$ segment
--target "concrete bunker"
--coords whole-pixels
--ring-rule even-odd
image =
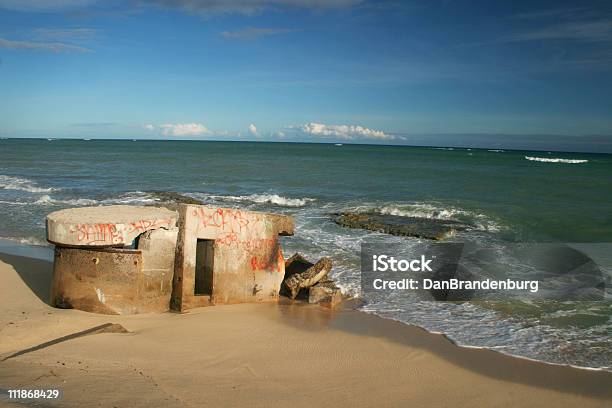
[[[75,308],[92,312],[111,314],[128,314],[167,311],[172,289],[172,281],[174,266],[174,253],[178,231],[177,226],[177,213],[163,208],[135,206],[105,206],[68,209],[55,212],[47,215],[47,240],[55,245],[54,266],[51,299],[54,306],[64,308]]]
[[[176,250],[174,281],[174,288],[172,296],[172,308],[179,311],[212,304],[272,301],[278,300],[281,283],[283,282],[285,262],[278,238],[279,235],[293,235],[294,231],[293,219],[289,216],[199,205],[182,204],[179,208],[179,233]]]
[[[278,300],[285,264],[278,235],[293,235],[293,219],[288,216],[198,205],[180,204],[178,213],[164,208],[144,206],[108,206],[75,208],[53,212],[47,216],[47,240],[55,246],[52,305],[62,308],[75,308],[91,312],[111,314],[129,314],[166,311],[170,308],[180,311],[195,307],[224,303],[257,302]]]

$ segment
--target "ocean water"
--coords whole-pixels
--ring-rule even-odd
[[[286,257],[298,251],[314,259],[327,255],[334,260],[333,276],[346,292],[359,297],[360,270],[359,253],[362,241],[416,245],[417,239],[343,228],[331,222],[330,214],[337,211],[370,210],[387,214],[461,220],[474,226],[450,239],[499,249],[512,242],[548,242],[597,243],[603,261],[612,250],[612,155],[597,154],[357,145],[228,142],[1,139],[0,144],[0,237],[35,245],[45,245],[45,214],[66,207],[112,204],[156,204],[155,191],[176,191],[218,205],[284,213],[296,217],[296,236],[282,238]],[[491,348],[501,352],[554,363],[610,369],[612,365],[612,300],[528,302],[522,301],[448,303],[425,301],[405,296],[366,303],[362,308],[366,311],[443,333],[460,345]],[[603,262],[602,271],[610,277],[609,263]]]

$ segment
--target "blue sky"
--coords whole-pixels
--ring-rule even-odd
[[[581,138],[578,143],[608,143],[612,132],[612,3],[605,1],[478,1],[240,0],[118,1],[72,0],[0,0],[0,136],[9,137],[188,138],[246,140],[328,141],[413,144],[433,136],[455,146],[490,134],[490,140],[534,140],[543,135],[564,135]]]

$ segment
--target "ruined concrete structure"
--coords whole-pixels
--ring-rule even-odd
[[[172,307],[178,311],[210,304],[252,302],[277,300],[284,275],[284,259],[278,239],[278,235],[293,235],[294,227],[292,218],[287,216],[197,205],[183,205],[179,208],[180,218],[180,228],[175,261],[174,289],[172,299]]]
[[[109,314],[127,314],[166,311],[170,308],[181,311],[195,307],[224,303],[256,302],[277,300],[284,273],[284,259],[277,236],[293,234],[293,219],[287,216],[197,205],[181,204],[178,213],[162,208],[143,206],[120,206],[90,207],[62,210],[49,214],[47,218],[47,240],[55,245],[54,274],[52,290],[52,301],[55,306]]]
[[[130,206],[108,206],[100,207],[67,209],[49,214],[47,218],[47,240],[55,245],[54,270],[51,299],[55,306],[65,308],[75,308],[87,311],[110,314],[126,314],[167,311],[171,295],[174,264],[174,254],[178,232],[177,223],[177,213],[163,208]]]

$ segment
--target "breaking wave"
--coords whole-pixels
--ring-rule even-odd
[[[564,163],[573,164],[586,163],[589,161],[585,159],[574,159],[552,158],[546,158],[529,156],[525,156],[525,159],[532,161],[542,162],[557,163]]]
[[[65,204],[69,205],[80,206],[95,205],[100,203],[100,201],[91,199],[68,199],[64,200],[60,199],[55,199],[48,195],[43,195],[33,204],[44,205],[61,205]]]
[[[271,204],[284,207],[302,207],[311,202],[317,201],[316,199],[307,197],[301,198],[289,198],[281,196],[277,194],[255,194],[239,196],[225,195],[206,195],[194,194],[194,196],[221,201],[244,202],[250,202],[258,204]]]
[[[28,179],[4,175],[0,175],[0,189],[15,190],[24,191],[32,193],[41,193],[55,191],[57,190],[54,188],[45,188],[37,186],[36,182]]]
[[[357,211],[372,211],[387,215],[445,220],[452,220],[461,221],[473,225],[478,229],[486,231],[496,232],[501,230],[501,226],[487,216],[486,215],[452,207],[441,207],[427,203],[415,203],[411,204],[389,204],[372,208],[359,207]]]
[[[159,199],[154,197],[147,193],[138,191],[121,194],[121,195],[117,197],[102,199],[99,200],[87,198],[69,199],[64,199],[54,198],[49,195],[43,195],[33,204],[44,205],[60,205],[83,206],[108,205],[117,204],[151,204],[159,201]],[[22,204],[20,203],[12,203],[15,204]]]

